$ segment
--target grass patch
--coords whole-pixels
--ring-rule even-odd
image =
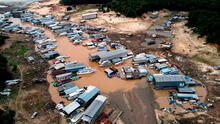
[[[97,9],[99,7],[97,6],[89,6],[91,7],[83,8],[79,9],[76,13],[81,13],[87,11],[85,10],[93,9]]]
[[[194,55],[193,58],[194,59],[200,62],[205,63],[211,65],[215,65],[215,63],[213,62],[208,58],[204,56],[200,55],[196,54],[198,55]]]
[[[220,48],[218,48],[217,51],[220,55]]]
[[[12,90],[11,94],[9,95],[9,99],[15,99],[18,95],[19,88],[19,84],[17,84],[11,88]]]
[[[20,48],[18,52],[18,54],[23,55],[28,51],[26,48]]]
[[[10,38],[5,34],[0,33],[0,46],[4,44],[6,39]]]
[[[17,58],[15,58],[12,56],[6,56],[7,59],[9,64],[10,65],[14,67],[17,67],[18,63],[16,59]]]

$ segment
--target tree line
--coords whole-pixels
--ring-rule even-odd
[[[113,0],[60,0],[60,3],[66,5],[70,5],[85,4],[105,4]]]
[[[5,82],[4,84],[5,80],[6,80],[11,78],[11,74],[8,70],[8,63],[7,58],[0,53],[0,75],[1,73],[0,80],[0,90],[2,90],[5,86]],[[0,44],[1,42],[0,46],[3,45],[3,44],[8,37],[2,34],[0,36]]]
[[[4,44],[5,43],[5,39],[7,39],[9,37],[1,33],[0,34],[0,46]]]
[[[193,28],[193,30],[202,36],[207,36],[207,41],[211,43],[216,43],[220,45],[220,33],[219,29],[220,25],[220,0],[61,0],[61,3],[69,5],[86,4],[94,3],[97,4],[107,4],[107,7],[128,17],[135,17],[140,16],[144,13],[148,11],[153,11],[163,9],[167,9],[176,11],[189,11],[189,13],[188,26]]]
[[[148,11],[153,11],[163,9],[165,9],[183,11],[189,11],[189,17],[187,26],[191,27],[194,31],[202,36],[207,36],[207,42],[212,43],[216,43],[220,45],[220,29],[219,31],[220,25],[220,10],[219,12],[220,4],[220,0],[113,0],[112,2],[108,3],[108,7],[115,11],[119,12],[126,16],[131,17],[135,17],[140,16],[144,13]]]

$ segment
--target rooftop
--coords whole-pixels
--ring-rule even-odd
[[[177,82],[181,81],[185,82],[186,80],[183,75],[168,75],[154,74],[153,76],[156,82]]]

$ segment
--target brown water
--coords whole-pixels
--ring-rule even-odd
[[[104,72],[104,70],[105,68],[99,66],[98,63],[89,61],[88,57],[90,52],[91,53],[96,52],[96,49],[86,49],[88,48],[81,46],[83,45],[73,45],[69,40],[67,37],[55,37],[57,40],[57,46],[58,46],[56,50],[63,56],[69,56],[70,58],[66,59],[70,61],[72,60],[76,60],[76,61],[84,63],[91,67],[96,69],[96,72],[91,74],[83,75],[81,75],[82,78],[74,82],[77,86],[82,87],[90,85],[93,85],[99,88],[100,88],[101,91],[105,93],[113,92],[119,90],[121,90],[126,91],[136,87],[136,82],[138,82],[137,80],[129,81],[114,77],[115,78],[108,78]],[[119,69],[120,72],[122,66],[129,65],[130,65],[131,61],[130,60],[126,60],[122,65],[115,66]],[[49,31],[44,32],[51,38],[52,38],[55,36]]]
[[[82,78],[74,82],[77,86],[82,87],[90,85],[94,85],[100,89],[102,93],[107,93],[114,92],[119,90],[126,91],[136,88],[138,82],[141,82],[138,80],[123,80],[119,78],[116,77],[109,79],[104,72],[105,67],[100,67],[96,62],[92,62],[88,60],[89,53],[92,53],[97,51],[97,49],[86,49],[88,48],[81,45],[73,45],[73,43],[65,36],[55,36],[53,32],[49,30],[44,28],[45,32],[45,33],[49,38],[57,40],[56,45],[57,43],[57,49],[56,49],[62,56],[66,56],[71,57],[66,60],[69,61],[76,60],[79,62],[85,63],[87,65],[91,67],[96,69],[95,73],[85,75],[81,75]],[[166,90],[154,90],[156,100],[159,104],[160,108],[167,108],[171,107],[168,102],[169,96],[168,91]],[[59,103],[60,101],[64,101],[65,103],[69,103],[71,102],[59,96],[57,89],[50,83],[49,89],[52,99],[55,103]],[[202,87],[196,87],[197,92],[198,96],[200,96],[201,101],[204,101],[207,94],[206,88]],[[124,66],[131,66],[131,60],[126,60],[123,64],[115,66],[121,73],[121,67]],[[15,23],[19,23],[23,26],[30,26],[34,26],[28,23],[21,23],[19,19],[15,19],[14,21]],[[48,72],[47,78],[48,82],[52,82],[53,80],[50,74]],[[188,104],[183,106],[188,107]],[[122,72],[121,75],[122,77]]]
[[[57,49],[56,49],[62,56],[66,56],[71,57],[66,60],[68,61],[77,60],[75,61],[81,62],[91,67],[96,69],[95,73],[85,75],[81,75],[82,78],[74,82],[77,86],[82,87],[90,85],[93,85],[99,88],[100,88],[101,92],[106,93],[108,93],[113,92],[118,90],[127,91],[132,89],[136,87],[136,84],[140,81],[136,80],[123,80],[119,78],[116,77],[109,79],[104,72],[104,69],[107,69],[98,65],[98,63],[89,61],[89,53],[92,53],[97,52],[97,49],[88,49],[88,48],[81,45],[73,45],[73,43],[65,36],[57,36],[51,31],[45,28],[43,28],[45,31],[46,36],[47,36],[52,39],[56,39]],[[58,92],[56,88],[52,86],[52,83],[50,83],[49,90],[50,93],[53,101],[57,103],[61,101],[64,101],[68,103],[70,102],[59,96]],[[22,26],[27,27],[33,26],[31,27],[37,27],[28,23],[24,23],[22,22],[18,19],[13,19],[13,22]],[[124,66],[131,66],[131,60],[126,60],[123,64],[115,66],[121,73],[121,67]],[[52,82],[53,80],[50,74],[48,72],[47,78],[48,82]],[[121,75],[122,77],[122,72]]]

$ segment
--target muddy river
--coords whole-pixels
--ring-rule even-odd
[[[119,78],[116,77],[109,79],[104,72],[105,67],[101,67],[95,62],[93,62],[89,61],[88,57],[90,53],[93,53],[97,51],[97,49],[88,49],[88,48],[81,45],[73,45],[73,43],[65,36],[57,36],[51,31],[45,28],[43,28],[45,31],[46,36],[47,36],[52,39],[56,39],[57,48],[56,49],[62,56],[66,56],[71,57],[67,59],[67,61],[71,61],[75,60],[88,66],[96,69],[95,73],[85,75],[81,75],[82,78],[78,80],[73,82],[75,84],[80,87],[89,86],[89,85],[93,85],[101,89],[102,94],[108,95],[112,93],[116,93],[120,91],[124,92],[131,91],[134,89],[136,89],[139,84],[144,85],[145,78],[142,79],[142,81],[138,80],[123,80]],[[154,90],[155,96],[160,108],[173,108],[173,106],[168,104],[169,95],[169,91],[165,90]],[[50,84],[49,89],[52,99],[55,103],[60,103],[58,102],[63,101],[68,104],[72,101],[68,101],[64,98],[60,97],[56,87],[55,89],[52,84],[53,80],[49,72],[47,76],[47,79]],[[196,87],[197,93],[200,98],[201,101],[204,101],[207,94],[206,88],[202,87]],[[123,66],[131,66],[131,60],[126,60],[123,64],[115,66],[120,72],[122,67]],[[13,22],[16,23],[20,24],[25,27],[25,26],[29,27],[34,25],[32,25],[28,23],[21,23],[19,19],[13,19]],[[145,95],[144,97],[140,99],[148,99]],[[190,107],[189,105],[185,105],[185,107]],[[137,110],[141,109],[139,106]],[[127,111],[127,108],[123,109]],[[120,74],[122,75],[122,71]],[[146,103],[148,102],[150,101],[146,101]],[[88,42],[89,40],[85,41]],[[140,95],[144,94],[142,93],[143,94],[138,94]],[[124,103],[119,103],[122,104]]]
[[[71,57],[67,59],[67,61],[71,61],[75,60],[88,66],[96,69],[95,73],[85,75],[81,75],[82,78],[74,82],[77,86],[82,87],[90,85],[93,85],[97,87],[105,94],[120,90],[123,91],[127,91],[132,89],[136,87],[140,80],[125,80],[116,77],[109,79],[104,72],[105,67],[101,67],[95,62],[91,62],[88,57],[90,53],[98,52],[97,51],[97,49],[88,49],[88,48],[81,45],[73,45],[73,43],[65,36],[57,36],[51,31],[47,29],[43,28],[45,31],[46,36],[47,36],[52,39],[56,39],[57,48],[56,49],[62,56],[66,56]],[[52,83],[50,83],[49,91],[52,97],[52,100],[57,103],[61,101],[66,101],[67,103],[67,100],[59,96],[59,95],[55,87],[52,86]],[[126,60],[125,62],[120,65],[114,66],[115,67],[120,71],[121,71],[122,66],[131,66],[131,60]],[[13,19],[13,22],[21,25],[24,27],[28,27],[32,26],[33,28],[33,25],[26,23],[21,22],[19,19]],[[49,72],[47,76],[48,82],[52,82],[53,80]],[[120,74],[122,75],[122,71]],[[88,39],[87,42],[89,41]]]
[[[95,62],[90,62],[88,58],[89,54],[97,51],[96,49],[87,49],[87,47],[83,47],[82,45],[73,45],[73,43],[69,41],[70,40],[66,37],[62,37],[54,36],[52,32],[47,30],[46,29],[45,33],[48,37],[57,39],[57,49],[56,49],[62,56],[66,56],[71,57],[66,60],[68,61],[75,60],[79,62],[85,63],[88,66],[96,69],[96,72],[91,74],[85,75],[81,75],[82,78],[74,82],[77,86],[82,87],[90,85],[93,85],[99,88],[100,88],[101,92],[106,93],[115,92],[113,91],[121,90],[125,91],[130,90],[136,86],[137,80],[131,81],[123,80],[119,78],[108,78],[104,72],[104,69],[106,68],[101,67]],[[117,69],[121,70],[121,67],[127,65],[131,65],[129,60],[127,60],[121,65],[116,66]],[[52,90],[57,88],[51,88],[50,86],[50,90],[51,94],[57,94],[57,91]],[[56,98],[51,98],[57,102],[59,102],[56,97],[59,97],[57,96],[54,97]],[[48,81],[51,82],[51,80]],[[52,78],[47,78],[50,79]]]

